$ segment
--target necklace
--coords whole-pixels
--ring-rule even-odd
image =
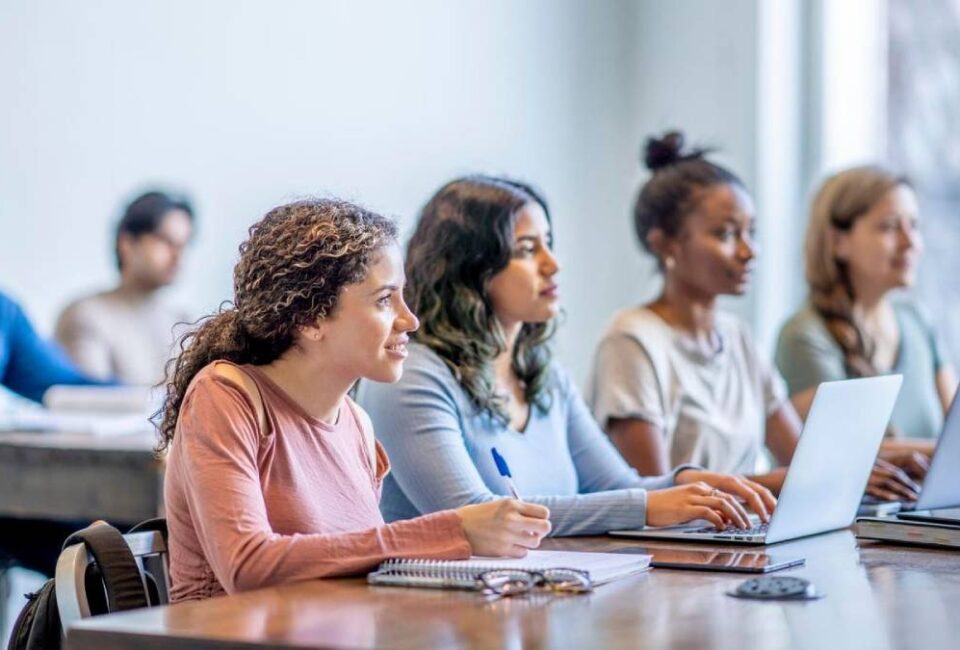
[[[706,362],[711,362],[718,358],[723,352],[725,348],[724,338],[715,328],[708,334],[708,339],[705,344],[696,338],[688,335],[680,335],[678,338],[683,348],[689,353]]]

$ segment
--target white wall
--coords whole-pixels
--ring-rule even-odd
[[[658,283],[634,241],[629,210],[642,175],[638,159],[642,138],[669,127],[682,127],[695,141],[719,146],[720,156],[752,186],[758,182],[759,31],[757,0],[658,0],[583,2],[579,0],[354,2],[104,1],[79,3],[43,0],[0,3],[0,286],[22,300],[45,333],[66,299],[113,283],[110,231],[123,201],[148,184],[159,183],[188,191],[196,198],[201,228],[176,296],[201,313],[230,295],[230,271],[246,227],[277,202],[310,193],[342,195],[397,217],[407,231],[419,207],[439,185],[455,175],[475,171],[512,174],[542,186],[554,211],[566,321],[559,334],[559,355],[581,382],[586,376],[594,343],[613,310],[653,295]],[[754,322],[759,308],[750,297],[731,306]]]
[[[759,250],[753,286],[744,298],[723,300],[722,306],[750,322],[762,354],[771,354],[778,327],[801,299],[803,291],[801,263],[803,200],[801,186],[803,81],[801,0],[726,0],[720,3],[701,0],[642,1],[636,16],[636,82],[631,90],[631,140],[638,143],[649,134],[680,127],[693,143],[717,148],[712,158],[739,174],[755,198]],[[648,259],[638,277],[638,294],[647,299],[656,290],[655,271]]]
[[[686,134],[688,144],[712,147],[718,151],[710,157],[736,172],[751,189],[756,179],[757,8],[755,0],[732,0],[721,2],[706,2],[699,0],[677,0],[670,2],[643,0],[636,15],[636,82],[630,90],[632,123],[630,141],[635,142],[633,163],[637,187],[647,176],[640,163],[641,144],[648,136],[679,128]],[[653,263],[646,258],[637,288],[638,299],[652,298],[659,285]],[[752,290],[746,299],[727,301],[724,306],[748,319],[752,318]],[[631,240],[632,248],[637,251],[638,245]]]
[[[780,326],[807,294],[803,276],[803,244],[806,214],[804,134],[809,132],[803,109],[805,98],[803,83],[805,41],[803,0],[768,0],[758,5],[756,176],[754,187],[760,224],[759,232],[760,246],[756,278],[754,329],[761,351],[773,353]]]
[[[554,209],[559,250],[564,267],[561,287],[570,316],[560,335],[561,348],[577,375],[584,374],[590,353],[581,344],[588,320],[605,317],[614,305],[610,288],[597,290],[591,274],[604,262],[604,245],[617,237],[608,226],[625,221],[635,143],[622,137],[630,26],[622,18],[629,4],[547,0],[532,2],[252,2],[172,0],[134,3],[112,0],[97,2],[19,2],[0,5],[0,222],[0,285],[22,300],[43,331],[49,332],[56,314],[67,298],[113,282],[109,235],[124,198],[153,181],[187,190],[196,198],[201,229],[177,294],[197,310],[208,310],[230,294],[230,272],[237,246],[249,224],[277,202],[308,193],[345,195],[398,218],[408,229],[418,208],[440,184],[458,174],[479,170],[525,177],[543,188]]]
[[[818,0],[821,4],[818,31],[821,35],[822,57],[819,75],[821,82],[818,111],[820,119],[818,164],[823,175],[855,165],[882,162],[887,157],[887,105],[889,64],[888,59],[888,33],[886,0],[848,0],[841,2]]]

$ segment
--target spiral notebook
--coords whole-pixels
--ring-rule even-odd
[[[492,558],[475,556],[466,560],[391,559],[381,563],[377,570],[368,575],[368,583],[375,585],[471,589],[480,589],[478,575],[486,571],[505,569],[536,571],[557,568],[575,569],[587,572],[594,586],[647,570],[651,559],[650,555],[532,550],[525,557],[517,559]]]

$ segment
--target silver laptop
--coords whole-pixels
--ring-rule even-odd
[[[919,498],[915,504],[910,504],[911,513],[903,513],[897,516],[905,519],[932,520],[960,520],[960,401],[958,392],[949,409],[925,478]]]
[[[818,387],[793,458],[783,484],[777,506],[768,524],[758,524],[751,528],[718,530],[702,521],[680,526],[621,531],[611,531],[611,535],[657,539],[753,544],[770,544],[846,527],[853,522],[903,380],[899,374],[873,377],[823,383]]]

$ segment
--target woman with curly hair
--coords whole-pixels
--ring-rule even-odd
[[[824,181],[813,199],[806,237],[806,277],[809,288],[809,302],[787,321],[779,336],[776,361],[787,382],[793,402],[802,414],[807,410],[818,382],[892,372],[904,375],[903,386],[891,419],[891,431],[911,438],[888,439],[884,447],[911,447],[929,450],[942,425],[944,412],[952,401],[957,382],[934,323],[916,301],[892,296],[893,292],[912,286],[923,248],[916,196],[906,179],[880,167],[868,166],[843,170]]]
[[[181,341],[182,353],[170,365],[159,449],[169,451],[164,497],[169,527],[172,600],[197,599],[291,581],[358,573],[389,557],[464,558],[472,554],[522,556],[549,531],[548,510],[541,506],[506,500],[452,509],[412,520],[385,524],[379,510],[380,487],[390,465],[365,413],[346,394],[359,378],[393,383],[401,376],[408,336],[419,324],[403,300],[404,273],[393,222],[349,203],[332,200],[307,200],[277,207],[251,228],[234,271],[234,305],[211,317]]]
[[[495,447],[508,461],[524,500],[549,506],[555,535],[591,534],[650,525],[668,525],[704,518],[718,526],[747,525],[748,515],[738,496],[765,519],[776,503],[766,488],[735,478],[681,466],[665,476],[642,478],[624,462],[589,414],[571,379],[550,357],[549,343],[559,310],[557,275],[560,266],[553,252],[551,222],[545,200],[528,185],[504,178],[472,176],[449,182],[425,205],[406,255],[407,299],[421,319],[402,380],[392,386],[362,382],[358,400],[369,412],[394,463],[394,471],[385,481],[382,509],[388,521],[491,500],[509,493],[509,485],[499,474],[490,450]]]

